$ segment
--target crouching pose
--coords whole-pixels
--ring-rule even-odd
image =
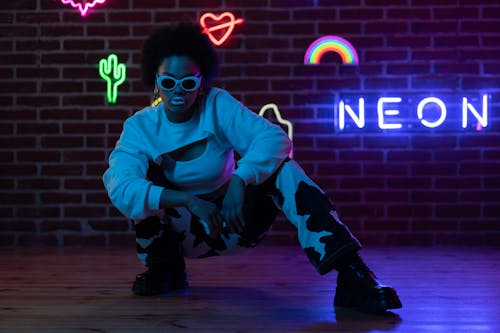
[[[326,195],[304,172],[290,156],[291,142],[282,129],[249,110],[224,90],[209,86],[218,71],[218,60],[212,45],[198,25],[182,23],[158,29],[145,42],[142,55],[143,82],[154,90],[162,102],[154,106],[146,107],[126,120],[120,137],[109,159],[109,167],[102,178],[111,201],[124,215],[134,220],[138,256],[148,269],[137,276],[132,288],[136,295],[154,295],[173,290],[188,288],[184,257],[200,258],[217,255],[233,254],[245,249],[256,246],[270,228],[279,210],[297,229],[299,242],[311,263],[321,275],[334,270],[338,271],[335,306],[358,307],[370,312],[379,313],[402,306],[395,289],[382,285],[358,255],[360,244],[340,219],[335,207]],[[235,162],[235,152],[241,157]]]

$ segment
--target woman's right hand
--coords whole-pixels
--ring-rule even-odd
[[[222,233],[224,220],[220,211],[218,207],[214,203],[199,198],[195,196],[190,196],[187,202],[187,207],[189,211],[200,219],[208,224],[209,232],[210,230],[209,236],[213,238],[217,237],[218,235]]]

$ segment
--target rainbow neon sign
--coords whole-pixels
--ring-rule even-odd
[[[329,52],[334,52],[340,55],[343,64],[356,65],[359,63],[359,59],[356,50],[351,43],[342,37],[329,35],[319,38],[312,43],[310,45],[306,51],[304,58],[304,64],[319,64],[323,55]]]
[[[106,2],[106,0],[79,0],[81,1],[75,0],[61,0],[62,4],[67,5],[69,5],[74,8],[77,8],[82,16],[86,16],[87,12],[98,4],[102,4]]]

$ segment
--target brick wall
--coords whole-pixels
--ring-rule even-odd
[[[139,52],[144,38],[158,25],[179,19],[198,20],[203,13],[230,10],[246,21],[236,27],[228,42],[219,48],[223,65],[217,85],[226,88],[255,111],[268,103],[276,103],[284,117],[294,123],[295,157],[312,177],[331,195],[346,222],[361,240],[369,244],[447,245],[452,244],[500,244],[500,137],[499,119],[500,87],[500,6],[498,0],[208,0],[109,0],[97,6],[82,18],[76,10],[55,0],[0,1],[0,245],[103,245],[132,244],[131,224],[109,203],[101,181],[107,158],[119,134],[124,119],[151,101],[151,94],[140,83]],[[342,65],[337,54],[328,52],[317,66],[303,65],[304,50],[316,39],[325,35],[337,35],[347,39],[356,47],[360,61],[359,66]],[[127,81],[120,86],[117,104],[106,103],[104,82],[98,75],[98,61],[111,53],[117,53],[120,62],[127,64]],[[427,128],[418,123],[417,102],[429,96],[441,98],[446,104],[449,116],[440,128]],[[460,127],[462,97],[466,97],[480,110],[481,94],[488,94],[489,125],[481,131]],[[381,130],[377,125],[377,98],[400,96],[400,118],[387,116],[388,121],[404,123],[401,130]],[[352,118],[343,132],[338,127],[339,100],[344,100],[354,108],[362,95],[366,100],[366,128],[355,128]],[[295,243],[293,230],[280,218],[268,243]]]

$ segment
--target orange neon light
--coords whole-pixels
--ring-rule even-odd
[[[229,12],[223,12],[222,14],[218,15],[211,13],[206,13],[201,16],[200,20],[200,24],[203,29],[203,33],[207,34],[212,43],[218,46],[222,45],[229,37],[233,31],[236,24],[241,24],[244,20],[240,18],[236,19],[233,13]]]

